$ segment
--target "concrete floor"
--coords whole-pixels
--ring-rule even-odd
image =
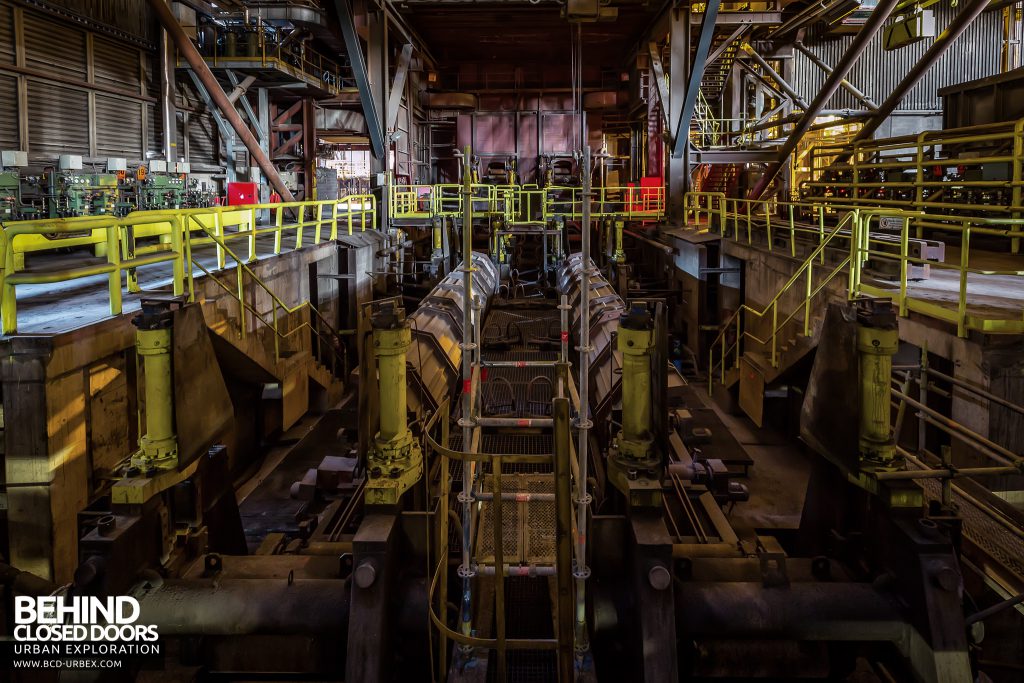
[[[728,513],[728,519],[742,538],[750,538],[755,531],[776,529],[785,530],[798,529],[812,465],[811,457],[796,443],[770,428],[758,428],[745,416],[730,415],[703,392],[697,392],[706,406],[713,408],[724,424],[753,461],[747,478],[739,480],[749,486],[750,498],[747,502],[737,503]]]
[[[100,275],[51,284],[19,285],[16,290],[18,329],[19,334],[54,334],[69,331],[110,317],[108,290],[108,275]],[[140,309],[140,299],[148,293],[170,293],[172,284],[172,265],[168,262],[138,268],[138,280],[143,292],[131,294],[126,290],[126,275],[122,274],[123,313],[128,313]],[[26,272],[47,272],[59,269],[106,262],[105,258],[93,257],[91,249],[83,247],[67,252],[56,252],[28,255]],[[193,248],[193,258],[214,273],[217,265],[216,250],[212,244]],[[274,239],[271,234],[257,238],[257,259],[261,260],[274,257]],[[233,240],[228,246],[242,257],[248,256],[248,244],[243,240]],[[282,253],[289,251],[288,245],[295,243],[286,233]],[[197,266],[193,266],[193,276],[199,278],[206,274]],[[228,255],[225,262],[230,270],[235,264]]]
[[[1024,255],[971,250],[969,268],[994,272],[1014,271],[1014,274],[1001,274],[969,273],[967,279],[967,314],[987,319],[1010,320],[1021,320],[1024,316]],[[955,246],[947,246],[945,252],[945,267],[931,267],[928,278],[908,282],[907,292],[910,297],[939,304],[955,310],[959,302],[960,280],[960,248]],[[871,284],[898,292],[900,283],[887,279],[871,278]]]

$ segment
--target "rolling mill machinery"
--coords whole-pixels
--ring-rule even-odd
[[[802,527],[796,535],[744,534],[732,526],[728,512],[750,496],[739,472],[721,457],[727,428],[669,363],[667,300],[621,296],[590,258],[590,208],[584,202],[580,252],[565,255],[554,278],[511,287],[488,253],[473,251],[472,186],[463,185],[462,260],[409,312],[400,296],[369,301],[359,309],[358,443],[352,446],[329,419],[308,438],[319,440],[318,457],[291,490],[302,503],[296,533],[269,534],[250,555],[218,438],[224,425],[181,404],[186,396],[203,395],[210,403],[231,400],[213,362],[201,308],[172,299],[147,299],[136,322],[146,417],[138,451],[128,455],[111,488],[109,504],[80,542],[80,567],[66,593],[80,595],[132,594],[141,602],[141,622],[155,624],[167,645],[165,669],[200,679],[202,674],[357,681],[430,680],[627,680],[844,679],[861,656],[884,661],[900,680],[961,682],[971,675],[956,548],[958,522],[951,510],[925,506],[893,444],[888,400],[896,320],[887,302],[865,301],[829,309],[810,387],[854,387],[841,414],[809,390],[801,420],[803,437],[818,454]],[[59,590],[22,579],[21,590]]]

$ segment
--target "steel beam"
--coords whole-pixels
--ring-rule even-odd
[[[244,95],[255,80],[254,76],[248,76],[240,82],[232,70],[227,70],[226,73],[229,81],[234,89],[228,96],[228,100],[233,104],[240,101],[243,109],[251,124],[259,141],[264,148],[268,133],[266,129],[261,126],[259,118],[248,100]]]
[[[732,43],[743,35],[748,30],[749,25],[745,24],[741,24],[733,32],[730,36],[725,39],[715,50],[711,52],[707,60],[707,65],[712,64],[724,54]]]
[[[808,103],[799,94],[775,69],[771,67],[763,57],[759,54],[747,43],[743,43],[740,48],[745,52],[776,82],[778,86],[786,95],[792,99],[795,104],[805,110],[808,108]]]
[[[698,43],[691,68],[681,115],[676,127],[673,143],[673,156],[677,158],[682,157],[689,142],[689,127],[694,111],[715,30],[716,18],[722,0],[708,0],[705,11],[702,15],[702,20]]]
[[[872,110],[878,109],[878,105],[866,94],[849,81],[844,78],[840,82],[840,86],[844,88],[866,107]],[[831,67],[810,50],[800,41],[795,41],[793,45],[800,52],[829,76],[834,73],[834,69]],[[851,51],[848,48],[847,54]],[[864,28],[860,30],[863,32]]]
[[[869,139],[880,126],[892,113],[907,94],[976,18],[987,8],[990,0],[970,0],[952,20],[946,28],[932,43],[926,51],[886,99],[865,123],[851,143]],[[833,164],[841,163],[850,157],[851,152],[835,160]]]
[[[377,159],[385,159],[384,132],[371,88],[364,55],[355,27],[352,7],[350,0],[334,0],[334,5],[350,62],[354,75],[369,133],[372,154]]]
[[[672,78],[669,82],[669,124],[665,129],[671,137],[679,122],[685,99],[687,81],[684,75],[689,72],[691,36],[689,12],[682,8],[674,8],[669,12],[670,26],[670,73],[679,74],[680,78]],[[658,174],[665,173],[668,190],[668,207],[669,215],[674,218],[681,218],[687,189],[689,173],[685,159],[676,157],[673,153],[674,142],[664,144],[664,165],[667,169],[659,169]]]
[[[408,43],[404,45],[398,61],[396,74],[389,95],[386,114],[387,130],[392,131],[395,127],[402,98],[405,91],[405,85],[413,51],[413,45]]]
[[[168,5],[162,0],[148,0],[149,5],[173,40],[179,51],[191,67],[196,79],[202,83],[213,102],[241,140],[268,180],[287,203],[295,200],[285,185],[278,172],[240,116],[228,100],[222,88],[196,47],[177,21]]]
[[[774,161],[766,170],[750,193],[751,198],[758,198],[775,178],[821,111],[842,84],[846,82],[845,78],[887,19],[900,0],[880,0],[865,23],[832,71],[810,105],[806,107],[803,114],[787,138]],[[798,48],[803,52],[802,45],[798,44]]]

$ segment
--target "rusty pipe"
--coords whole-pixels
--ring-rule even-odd
[[[149,5],[157,16],[161,24],[172,38],[179,51],[186,60],[222,114],[235,131],[269,182],[285,202],[297,201],[285,185],[278,172],[229,100],[223,89],[196,48],[175,18],[168,4],[163,0],[148,0]]]

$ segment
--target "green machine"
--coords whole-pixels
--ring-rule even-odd
[[[107,215],[116,215],[124,212],[127,207],[120,199],[120,182],[127,165],[124,159],[108,159],[106,173],[83,172],[82,156],[77,155],[60,155],[58,168],[47,173],[44,181],[47,188],[48,214],[50,218]]]
[[[136,171],[134,183],[135,207],[139,210],[152,210],[185,208],[188,185],[186,176],[189,171],[189,164],[182,162],[171,163],[160,160],[152,160],[148,167],[140,166]]]
[[[0,155],[2,159],[2,170],[0,170],[0,220],[7,221],[16,220],[22,217],[21,181],[22,183],[20,168],[27,166],[27,153],[22,151],[3,151]]]

